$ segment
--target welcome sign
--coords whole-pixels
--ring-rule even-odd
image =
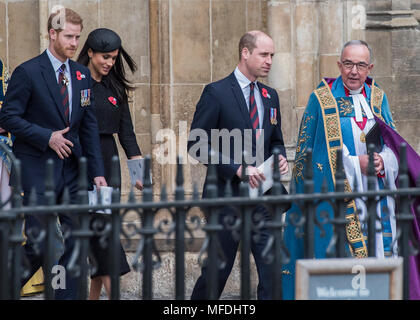
[[[395,300],[402,299],[402,258],[388,258],[384,259],[376,258],[357,259],[347,258],[341,259],[325,259],[297,260],[296,265],[296,300]]]

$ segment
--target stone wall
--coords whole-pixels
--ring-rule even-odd
[[[174,154],[181,154],[187,164],[184,168],[186,192],[191,195],[194,182],[200,191],[204,181],[205,169],[202,165],[188,163],[186,151],[186,137],[198,100],[205,85],[222,78],[232,72],[238,61],[237,47],[240,36],[249,29],[261,29],[273,37],[276,50],[272,70],[268,78],[261,80],[277,90],[280,98],[283,130],[289,159],[292,165],[300,120],[310,93],[323,77],[338,77],[337,63],[342,45],[350,39],[367,40],[373,48],[375,61],[373,75],[387,93],[398,131],[420,152],[420,121],[417,111],[420,100],[419,88],[420,84],[420,37],[417,19],[420,19],[420,0],[62,0],[0,0],[0,56],[12,71],[19,64],[43,51],[48,43],[46,25],[48,14],[55,5],[68,6],[81,14],[85,22],[80,48],[91,30],[98,27],[108,27],[119,33],[127,50],[138,64],[138,71],[131,78],[137,88],[129,99],[137,138],[143,153],[152,155],[154,192],[158,199],[161,186],[165,184],[171,197],[174,190],[175,164],[162,164],[158,162],[168,156],[165,149],[171,144]],[[123,197],[127,198],[129,184],[124,155],[121,151],[123,179]],[[126,221],[138,223],[137,215],[129,214]],[[233,282],[226,292],[238,290],[237,283]],[[141,193],[136,191],[137,198],[141,200]],[[286,184],[291,175],[284,177]]]
[[[162,151],[168,144],[157,134],[164,129],[171,129],[175,135],[174,154],[181,154],[186,162],[186,132],[191,122],[196,104],[205,85],[229,74],[234,68],[238,60],[237,45],[238,39],[246,30],[261,29],[273,36],[276,49],[272,70],[268,78],[262,80],[277,89],[280,97],[283,129],[290,161],[294,160],[294,152],[301,115],[311,92],[323,76],[334,77],[339,74],[336,62],[339,58],[341,46],[349,39],[364,39],[372,45],[375,58],[374,76],[387,92],[398,129],[416,149],[420,149],[418,138],[418,121],[414,114],[418,100],[416,87],[418,79],[418,28],[406,23],[407,15],[396,16],[394,12],[411,12],[411,20],[420,12],[420,1],[388,0],[174,0],[4,0],[0,0],[0,55],[12,71],[17,65],[43,51],[48,43],[45,24],[50,10],[57,5],[70,6],[82,15],[85,27],[81,39],[81,48],[90,30],[99,27],[107,27],[116,30],[122,37],[124,46],[137,62],[139,69],[131,78],[137,88],[131,98],[132,114],[137,137],[144,154],[152,154],[155,160],[163,157]],[[158,195],[161,185],[166,184],[170,194],[174,189],[175,166],[170,164],[161,165],[154,160],[153,168],[155,194]],[[205,170],[202,166],[189,163],[186,167],[186,189],[191,194],[193,181],[201,189]],[[380,19],[398,22],[369,29],[369,23]],[[124,195],[129,191],[128,177],[122,153]],[[367,13],[367,29],[360,28],[360,7]]]

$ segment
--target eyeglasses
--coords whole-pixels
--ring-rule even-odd
[[[357,69],[359,71],[366,71],[368,69],[369,65],[363,62],[356,63],[349,61],[343,61],[345,62],[341,62],[345,69],[346,68],[348,70],[352,70],[355,65]]]

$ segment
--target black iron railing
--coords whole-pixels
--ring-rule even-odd
[[[269,229],[271,235],[264,253],[267,262],[273,265],[273,299],[281,299],[282,266],[289,262],[289,254],[283,239],[283,231],[286,223],[283,215],[285,207],[295,202],[302,210],[302,217],[289,220],[304,239],[305,258],[312,258],[314,254],[314,230],[328,224],[332,224],[334,233],[329,247],[328,257],[346,257],[345,214],[345,200],[363,198],[370,212],[367,222],[368,250],[369,256],[375,256],[375,240],[377,215],[376,208],[377,197],[393,196],[398,202],[396,217],[398,229],[397,235],[399,255],[404,258],[404,299],[408,299],[409,257],[417,253],[417,245],[412,232],[413,216],[409,210],[413,200],[420,195],[420,188],[409,187],[406,158],[401,156],[398,190],[387,189],[375,191],[370,183],[370,190],[362,194],[357,192],[349,193],[344,191],[344,172],[342,166],[338,166],[336,176],[336,192],[314,193],[314,184],[311,166],[307,166],[304,194],[282,194],[279,169],[273,171],[274,184],[270,196],[261,195],[256,198],[249,198],[247,184],[241,184],[239,197],[233,197],[230,184],[225,191],[225,198],[217,197],[216,170],[214,165],[208,165],[209,175],[207,189],[207,198],[200,200],[195,186],[192,198],[186,198],[184,190],[183,167],[178,160],[176,182],[175,199],[170,202],[163,186],[160,201],[154,201],[150,175],[151,159],[146,157],[144,188],[141,202],[137,202],[132,192],[127,202],[121,202],[118,189],[113,191],[112,204],[108,206],[99,205],[93,206],[88,205],[87,163],[85,159],[80,160],[79,188],[77,204],[69,204],[69,196],[66,190],[61,204],[55,204],[53,162],[48,161],[45,193],[46,205],[36,205],[36,197],[34,193],[28,206],[22,206],[19,160],[7,151],[12,159],[15,176],[12,195],[8,201],[2,204],[0,214],[0,299],[20,299],[21,280],[30,270],[22,249],[22,243],[25,239],[22,233],[22,224],[26,213],[45,216],[46,228],[41,230],[25,230],[38,253],[45,244],[43,269],[45,280],[44,299],[54,299],[54,290],[52,285],[54,257],[54,235],[58,214],[66,213],[78,216],[80,223],[78,229],[71,231],[75,241],[75,246],[67,270],[79,278],[79,299],[87,299],[89,270],[93,267],[88,263],[90,237],[99,236],[104,245],[110,246],[111,256],[109,263],[111,267],[111,299],[120,299],[120,261],[111,257],[117,257],[121,238],[131,241],[139,238],[134,260],[133,267],[142,273],[142,299],[153,299],[153,270],[160,265],[161,257],[155,243],[156,234],[162,233],[175,238],[175,298],[181,300],[190,298],[185,296],[185,269],[186,233],[191,240],[194,232],[200,229],[207,234],[197,260],[197,267],[206,262],[208,269],[208,299],[217,298],[217,275],[224,262],[217,236],[217,232],[227,227],[240,242],[241,299],[251,299],[250,255],[252,236],[264,227]],[[265,205],[272,216],[271,221],[265,224],[251,221],[252,207],[258,204]],[[330,202],[335,212],[334,217],[325,217],[321,223],[315,215],[316,207],[324,202]],[[237,208],[237,215],[220,224],[218,219],[219,209],[227,205]],[[98,220],[92,223],[90,211],[112,209],[111,218],[106,222]],[[170,219],[157,221],[156,214],[162,210],[169,212]],[[124,222],[127,215],[137,214],[140,224]],[[198,208],[206,213],[207,221],[203,224],[201,217],[193,212]],[[119,185],[115,169],[110,186]],[[373,179],[373,159],[371,159],[370,174]],[[401,154],[405,155],[405,146],[401,146]],[[5,210],[6,203],[11,203],[12,207]],[[339,152],[337,164],[341,164],[341,156]],[[64,237],[70,236],[68,231],[64,231]],[[116,168],[118,159],[112,160]]]

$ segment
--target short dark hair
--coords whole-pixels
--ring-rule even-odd
[[[50,14],[47,27],[48,27],[48,35],[51,29],[58,31],[56,32],[58,32],[62,31],[65,23],[68,22],[75,25],[80,25],[82,31],[83,27],[83,20],[80,15],[73,10],[68,8],[62,8]],[[64,11],[64,21],[62,21],[58,20],[58,21],[57,25],[53,25],[53,22],[54,18],[62,12],[63,9]],[[59,19],[62,17],[60,15]]]
[[[366,46],[369,52],[369,62],[370,64],[373,63],[373,56],[372,49],[368,43],[362,40],[351,40],[347,42],[346,42],[343,47],[341,51],[340,60],[341,60],[343,53],[346,47],[351,46]]]
[[[241,60],[242,49],[247,48],[251,54],[253,50],[256,46],[256,42],[258,35],[254,33],[248,32],[247,32],[240,38],[239,45],[239,60]]]

